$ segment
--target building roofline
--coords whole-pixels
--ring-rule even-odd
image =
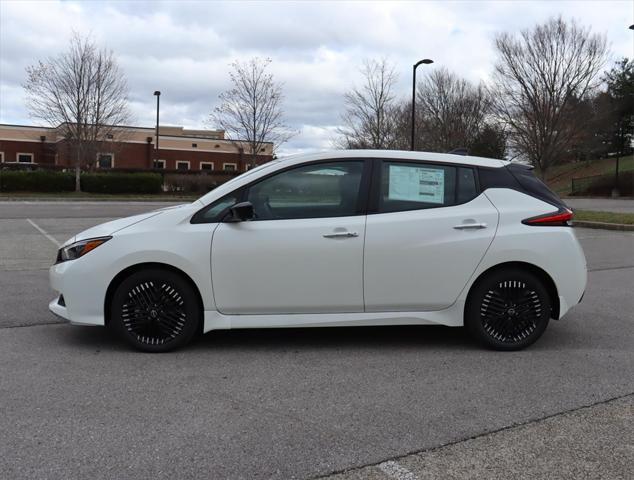
[[[207,137],[200,135],[175,135],[168,133],[159,133],[159,138],[185,139],[189,139],[214,142],[212,141],[228,142],[237,144],[244,143],[249,143],[245,140],[233,140],[226,138],[219,138]],[[61,123],[55,127],[49,127],[32,125],[12,124],[8,124],[0,123],[0,128],[5,127],[19,128],[39,130],[56,131],[65,124]],[[142,127],[123,125],[114,125],[118,128],[134,130],[151,133],[153,134],[149,136],[154,136],[155,128],[147,127]],[[162,126],[166,128],[181,128],[184,130],[197,130],[195,129],[188,129],[178,126]],[[220,129],[215,130],[207,130],[208,132],[221,133],[225,134],[225,131]],[[262,142],[263,145],[273,145],[273,142]],[[57,141],[64,140],[62,138]]]
[[[0,123],[0,127],[16,127],[34,129],[53,130],[57,128],[58,127],[49,127],[32,125],[12,124],[4,123]]]

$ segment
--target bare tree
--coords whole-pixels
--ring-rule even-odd
[[[128,123],[130,115],[127,105],[127,84],[112,52],[97,47],[91,38],[83,37],[76,33],[71,38],[68,50],[56,57],[52,57],[27,68],[27,80],[24,86],[26,93],[27,103],[31,116],[61,130],[63,136],[68,140],[74,151],[75,163],[76,191],[80,190],[80,172],[82,167],[90,166],[96,162],[99,145],[103,142],[113,143],[121,139],[122,131],[118,126]]]
[[[569,150],[576,135],[573,104],[576,99],[583,99],[596,85],[597,76],[606,60],[607,48],[605,35],[591,34],[589,29],[581,27],[574,21],[567,22],[559,16],[518,35],[503,33],[497,36],[495,42],[498,58],[495,68],[495,99],[496,113],[509,130],[511,146],[517,153],[539,168],[543,177],[551,165],[560,161]]]
[[[417,90],[418,130],[420,137],[417,143],[427,150],[445,152],[461,147],[469,148],[475,143],[486,124],[487,116],[490,111],[490,103],[488,94],[483,85],[475,86],[447,70],[443,68],[434,71],[419,83]]]
[[[386,59],[364,61],[361,71],[364,81],[361,87],[352,89],[344,95],[345,111],[342,116],[343,126],[338,129],[339,138],[336,143],[344,148],[379,149],[395,148],[397,130],[396,123],[399,118],[397,105],[393,91],[397,78],[393,68]]]
[[[283,102],[282,84],[275,81],[272,74],[267,72],[271,59],[261,59],[256,57],[244,63],[237,61],[231,64],[230,76],[232,88],[220,94],[221,103],[211,115],[211,121],[224,130],[228,139],[241,148],[251,157],[251,167],[256,163],[258,156],[267,143],[272,143],[275,150],[297,133],[289,128],[283,121],[282,100]]]

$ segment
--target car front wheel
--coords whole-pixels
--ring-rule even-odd
[[[156,268],[135,272],[123,280],[117,288],[112,299],[110,325],[127,343],[140,350],[147,352],[166,352],[183,346],[191,341],[197,331],[200,320],[201,312],[197,296],[188,282],[179,274],[166,270]]]
[[[532,344],[542,335],[548,324],[551,314],[551,302],[546,288],[538,277],[527,271],[509,268],[491,272],[477,282],[469,296],[465,312],[465,324],[474,337],[487,347],[498,350],[519,350]]]

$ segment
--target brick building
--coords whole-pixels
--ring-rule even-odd
[[[116,139],[106,139],[98,145],[92,164],[99,169],[123,168],[128,169],[162,169],[188,171],[215,170],[244,171],[253,166],[252,157],[245,154],[240,146],[225,139],[223,130],[194,130],[171,126],[159,126],[159,151],[155,150],[155,129],[139,127],[121,127],[117,129]],[[0,124],[0,163],[21,163],[48,166],[73,167],[74,159],[70,143],[62,134],[63,129],[59,127],[55,128]],[[267,142],[259,153],[256,164],[261,164],[271,160],[273,145]]]

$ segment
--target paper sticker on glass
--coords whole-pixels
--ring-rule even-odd
[[[389,187],[388,198],[392,200],[397,200],[412,201],[439,204],[444,203],[445,181],[445,174],[444,169],[427,168],[414,166],[389,165]]]

